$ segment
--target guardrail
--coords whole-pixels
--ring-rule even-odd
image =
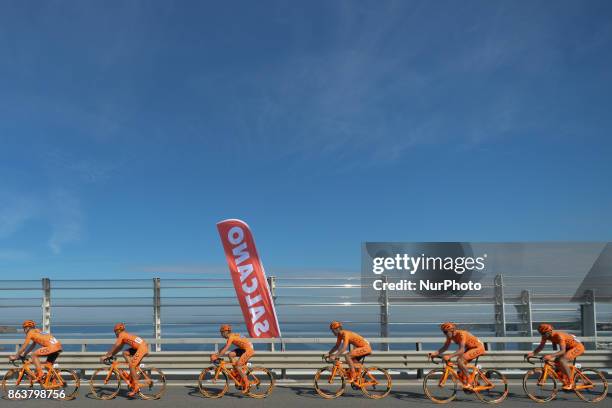
[[[398,374],[415,373],[419,378],[423,372],[436,366],[427,360],[427,351],[422,349],[424,344],[440,344],[441,337],[430,338],[372,338],[370,343],[414,345],[415,350],[374,351],[372,355],[367,357],[366,364],[374,365],[393,370]],[[286,370],[314,370],[325,365],[321,358],[322,351],[258,351],[252,361],[272,369],[282,370],[282,375],[286,375]],[[165,351],[152,353],[145,359],[148,365],[155,366],[170,373],[176,372],[195,372],[209,365],[210,352],[196,351]],[[524,351],[490,351],[478,360],[484,367],[508,370],[526,369],[532,366],[523,360]],[[101,352],[63,352],[59,361],[62,367],[87,371],[99,367]],[[579,360],[583,365],[607,371],[612,370],[612,350],[588,350]],[[287,338],[285,339],[251,339],[255,344],[280,345],[284,347],[290,344],[331,344],[336,341],[332,338]],[[191,344],[211,344],[217,349],[225,342],[218,338],[185,338],[177,339],[150,340],[151,343],[174,344],[186,345]],[[482,339],[488,349],[495,343],[538,343],[540,338],[509,337],[505,338],[487,337]],[[81,344],[84,351],[90,345],[111,345],[114,339],[68,339],[63,344]],[[0,371],[4,371],[9,367],[7,358],[10,353],[0,353]],[[612,343],[612,337],[604,338],[582,338],[587,342],[603,341]],[[0,344],[18,345],[21,340],[0,340]]]

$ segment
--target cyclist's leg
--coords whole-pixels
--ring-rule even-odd
[[[566,351],[565,355],[559,359],[560,366],[561,366],[568,380],[565,388],[570,388],[573,384],[573,378],[571,378],[571,370],[569,366],[569,362],[574,360],[578,357],[583,354],[585,350],[583,345],[580,344]]]
[[[458,357],[457,362],[459,368],[460,368],[461,372],[466,380],[469,379],[469,374],[467,366],[469,363],[480,356],[485,354],[484,346],[479,347],[475,347],[467,350],[462,355]]]
[[[238,360],[235,365],[236,368],[241,378],[243,386],[243,392],[247,392],[249,388],[249,384],[245,369],[247,364],[249,360],[254,354],[254,350],[244,350],[240,349],[240,356]],[[236,350],[237,355],[239,350]]]
[[[366,346],[364,347],[359,347],[354,349],[349,353],[345,354],[346,360],[349,366],[350,370],[350,380],[354,380],[358,377],[355,368],[355,364],[358,363],[358,359],[367,355],[371,354],[371,347]]]
[[[146,345],[140,347],[136,349],[134,355],[130,357],[129,370],[130,368],[130,375],[134,384],[133,391],[129,395],[133,396],[139,391],[140,387],[138,382],[139,378],[138,371],[137,369],[142,360],[148,353],[148,348]]]
[[[44,356],[48,356],[56,351],[51,348],[47,347],[42,347],[37,350],[33,353],[32,354],[32,360],[35,366],[37,379],[41,379],[43,375],[42,365],[40,359],[40,357]]]

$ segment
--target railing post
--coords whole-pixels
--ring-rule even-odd
[[[522,324],[520,329],[524,336],[531,337],[533,328],[532,313],[530,293],[528,290],[523,290],[521,293],[521,304],[517,306],[518,311],[521,319]],[[519,343],[519,349],[529,350],[532,349],[531,345],[527,343]]]
[[[271,297],[275,307],[276,307],[276,280],[275,276],[269,276],[268,278],[267,276],[267,281],[270,292]],[[275,345],[272,341],[269,345],[269,350],[271,351],[275,351]]]
[[[42,303],[42,326],[44,332],[50,332],[51,326],[51,286],[49,278],[43,278],[42,281],[43,296]]]
[[[504,293],[503,280],[503,276],[500,274],[495,277],[494,281],[495,295],[495,329],[497,337],[506,337],[505,306],[506,308]],[[504,343],[497,343],[496,348],[499,350],[504,350],[505,348]]]
[[[154,336],[157,341],[161,340],[161,287],[160,278],[153,278],[153,308],[154,330]],[[155,347],[155,351],[158,352],[162,350],[162,347],[160,343],[156,343]]]
[[[380,293],[379,297],[380,309],[380,336],[385,338],[389,336],[389,299],[388,292],[386,288],[387,276],[382,276],[383,285],[384,289]],[[380,346],[381,351],[389,351],[389,343],[381,343]]]
[[[596,305],[595,296],[593,290],[586,290],[584,294],[584,302],[581,306],[582,335],[586,337],[597,337],[596,309]],[[589,348],[596,349],[597,345],[597,341],[593,342],[586,342],[585,346]]]
[[[421,368],[417,369],[416,376],[417,379],[421,379],[423,376],[423,369],[419,369]],[[416,351],[422,351],[422,344],[421,342],[417,342],[416,345]]]

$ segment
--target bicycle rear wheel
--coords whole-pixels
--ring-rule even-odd
[[[229,390],[229,380],[227,375],[224,370],[218,373],[216,372],[217,368],[216,366],[211,366],[201,371],[198,381],[199,391],[204,397],[211,398],[220,398]]]
[[[2,381],[2,388],[5,399],[16,400],[26,399],[28,394],[24,394],[30,390],[42,389],[39,383],[35,381],[26,373],[24,373],[21,379],[21,369],[9,369],[6,373]]]
[[[121,380],[118,374],[115,370],[110,370],[107,368],[101,368],[94,371],[89,382],[91,391],[94,397],[101,400],[109,400],[115,398],[119,392]]]
[[[250,369],[246,373],[249,383],[249,390],[248,395],[254,398],[264,398],[271,394],[275,385],[275,380],[273,374],[267,369],[263,367],[254,367]]]
[[[314,383],[315,389],[320,396],[327,399],[331,399],[336,398],[343,394],[345,390],[346,380],[339,372],[332,376],[334,369],[333,365],[319,369],[316,373],[314,379]]]
[[[434,402],[439,403],[447,403],[455,399],[456,397],[458,386],[457,379],[451,375],[446,376],[445,369],[434,369],[425,376],[423,383],[423,390],[427,397]]]
[[[592,369],[586,368],[576,373],[574,377],[575,392],[579,398],[587,402],[598,402],[606,398],[608,389],[608,384],[604,375],[599,371]]]
[[[479,372],[475,379],[475,388],[483,386],[492,386],[491,388],[483,390],[475,391],[475,393],[479,400],[486,403],[495,404],[500,403],[505,400],[508,394],[508,384],[505,376],[496,370],[488,370],[485,372]]]
[[[365,396],[374,399],[380,399],[386,397],[391,390],[392,384],[392,380],[390,375],[387,370],[375,367],[364,367],[364,370],[362,371],[360,381],[362,382],[361,389]]]
[[[80,387],[80,378],[74,371],[65,369],[56,370],[56,374],[61,378],[61,383],[59,389],[61,391],[63,391],[63,396],[59,399],[66,400],[70,400],[74,399],[78,395],[78,391]]]
[[[523,388],[528,397],[534,401],[542,403],[550,401],[554,399],[558,393],[557,382],[555,378],[548,374],[546,379],[543,378],[544,370],[541,368],[537,368],[527,371],[523,378]]]
[[[166,387],[166,379],[164,373],[160,370],[154,367],[139,368],[140,374],[140,380],[139,378],[140,388],[139,395],[144,399],[159,399],[164,394]]]

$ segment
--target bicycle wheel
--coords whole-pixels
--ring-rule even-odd
[[[316,373],[314,379],[314,383],[315,389],[320,396],[327,399],[331,399],[336,398],[343,394],[345,390],[346,380],[339,372],[332,376],[334,366],[320,368]]]
[[[147,367],[143,368],[139,368],[140,379],[139,377],[140,388],[139,395],[144,399],[150,400],[151,399],[159,399],[164,394],[166,387],[166,379],[164,373],[160,370],[154,367]]]
[[[265,398],[272,393],[275,383],[274,375],[267,369],[263,367],[253,367],[246,372],[250,387],[248,395],[254,398]]]
[[[451,375],[446,376],[445,369],[434,369],[426,375],[423,381],[423,390],[427,397],[434,402],[439,403],[447,403],[455,399],[456,397],[458,386],[457,379]]]
[[[500,403],[505,400],[508,394],[508,384],[505,376],[496,370],[488,370],[484,372],[479,372],[475,379],[475,384],[476,388],[484,386],[492,386],[491,388],[482,390],[474,391],[479,400],[486,403],[495,404]]]
[[[392,385],[392,380],[390,375],[387,370],[376,367],[365,367],[360,376],[361,386],[362,393],[368,397],[374,399],[380,399],[385,397],[390,393]]]
[[[533,400],[541,403],[550,401],[554,399],[558,393],[557,382],[555,378],[548,374],[545,380],[543,378],[543,368],[537,368],[527,371],[523,378],[523,388],[528,397]]]
[[[217,372],[217,366],[211,366],[201,371],[198,381],[199,391],[204,397],[211,398],[220,398],[229,390],[229,380],[225,371]]]
[[[580,372],[576,372],[574,378],[575,392],[579,398],[587,402],[598,402],[602,400],[607,396],[608,384],[604,375],[599,371],[593,369],[585,368]]]
[[[89,382],[91,391],[94,397],[101,400],[109,400],[115,398],[120,390],[121,380],[118,374],[115,370],[110,370],[107,368],[101,368],[94,371]]]
[[[41,389],[40,383],[36,382],[26,373],[24,373],[21,379],[21,369],[9,369],[6,373],[2,381],[2,387],[4,398],[11,400],[18,400],[27,399],[29,390]]]
[[[70,400],[74,399],[78,395],[78,391],[80,386],[80,379],[78,375],[72,370],[63,369],[61,370],[57,370],[55,375],[58,375],[61,379],[61,384],[59,388],[60,391],[63,396],[59,399],[66,400]]]

